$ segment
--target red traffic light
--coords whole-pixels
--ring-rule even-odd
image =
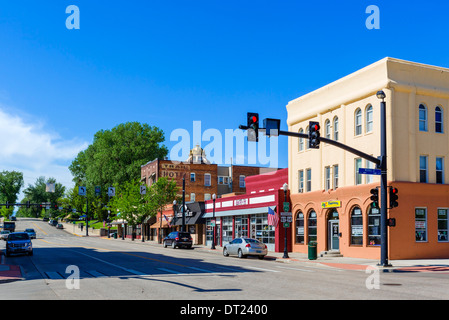
[[[391,192],[393,194],[398,194],[398,189],[394,187],[392,187]]]
[[[258,122],[257,121],[257,117],[253,115],[251,118],[251,121],[254,123]]]
[[[313,130],[318,131],[320,128],[319,124],[314,124],[312,127]]]

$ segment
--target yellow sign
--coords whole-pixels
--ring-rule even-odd
[[[327,202],[322,202],[321,205],[322,208],[337,208],[341,207],[341,201],[325,201]]]

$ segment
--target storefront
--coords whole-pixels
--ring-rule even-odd
[[[205,207],[204,202],[192,202],[190,203],[186,203],[185,214],[184,212],[185,220],[186,231],[190,232],[194,244],[204,244],[204,225],[205,221],[203,217]],[[182,209],[181,207],[176,210],[178,211],[172,223],[176,230],[181,230],[183,222],[182,219]]]
[[[267,245],[269,251],[283,252],[284,248],[284,232],[287,231],[288,249],[290,252],[291,240],[291,224],[285,226],[280,220],[280,213],[284,208],[284,192],[281,188],[283,184],[287,181],[287,168],[273,173],[249,177],[246,177],[247,194],[220,198],[215,200],[206,201],[206,212],[203,216],[206,222],[205,245],[211,246],[214,233],[215,233],[215,245],[222,246],[228,243],[238,237],[248,237],[257,239]],[[268,218],[269,211],[273,211],[276,217],[271,223]]]

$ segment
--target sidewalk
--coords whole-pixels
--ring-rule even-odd
[[[20,280],[22,280],[22,273],[20,267],[16,265],[10,265],[4,264],[4,258],[3,251],[0,255],[0,284],[2,283]]]

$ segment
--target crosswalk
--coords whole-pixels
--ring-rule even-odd
[[[124,276],[142,276],[146,277],[165,276],[207,275],[239,274],[248,273],[276,273],[289,272],[312,273],[318,272],[318,269],[339,272],[344,270],[334,268],[310,266],[271,266],[267,268],[258,267],[249,265],[245,266],[216,265],[211,267],[183,266],[155,267],[145,272],[122,267],[120,273],[114,272],[110,269],[104,270],[80,270],[80,278],[104,278]],[[55,280],[66,279],[70,274],[60,271],[51,270],[43,272],[47,279]]]

